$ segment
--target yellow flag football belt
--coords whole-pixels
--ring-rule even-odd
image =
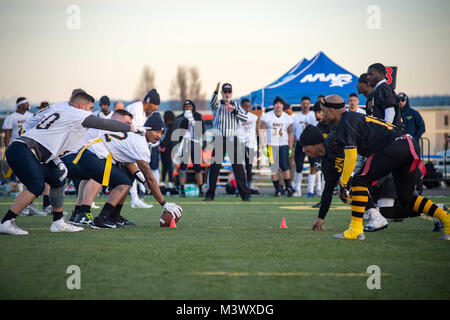
[[[1,170],[4,178],[6,179],[10,178],[11,174],[12,174],[12,169],[10,168],[8,169],[6,173],[5,174],[4,168],[4,164],[6,160],[6,152],[7,148],[6,146],[5,151],[2,157],[2,163]]]
[[[105,166],[104,171],[102,183],[103,186],[108,186],[109,184],[110,177],[112,166],[112,155],[110,152],[107,158]],[[85,150],[90,146],[96,143],[98,143],[104,141],[100,138],[90,142],[81,149],[80,150],[77,155],[73,161],[74,164],[77,164]]]

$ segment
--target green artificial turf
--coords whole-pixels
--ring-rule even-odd
[[[148,197],[144,200],[155,205],[152,209],[132,209],[128,201],[124,206],[123,216],[136,222],[137,226],[114,230],[93,230],[88,228],[78,233],[49,233],[51,217],[18,217],[17,225],[31,233],[26,236],[0,235],[0,299],[268,299],[450,299],[450,242],[437,240],[441,233],[432,232],[433,222],[422,218],[412,218],[400,223],[390,223],[388,229],[374,233],[366,233],[366,241],[333,240],[333,234],[345,231],[350,221],[350,210],[335,199],[326,220],[325,230],[321,232],[310,230],[319,210],[310,207],[320,199],[293,198],[253,197],[251,202],[243,202],[235,197],[219,196],[212,202],[204,202],[199,198],[166,197],[168,201],[172,201],[182,205],[184,213],[175,230],[158,226],[162,208]],[[66,283],[71,274],[65,272],[70,265],[79,266],[81,271],[81,289],[68,290]],[[366,271],[370,265],[380,266],[381,274],[381,289],[368,290],[367,281],[370,275]],[[0,198],[1,216],[9,209],[11,198]],[[76,199],[67,196],[65,210],[72,211]],[[450,197],[430,198],[449,205]],[[288,229],[279,229],[283,216],[287,224]],[[107,198],[96,198],[96,204],[102,205]]]

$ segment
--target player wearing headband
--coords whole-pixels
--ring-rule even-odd
[[[442,239],[450,240],[450,215],[426,198],[414,195],[416,168],[424,168],[420,159],[417,155],[418,148],[417,143],[411,139],[409,135],[404,135],[390,123],[370,116],[365,116],[358,113],[345,111],[345,104],[342,98],[336,95],[332,95],[325,98],[321,103],[325,120],[329,123],[337,123],[336,136],[337,143],[344,148],[344,159],[343,170],[340,183],[340,198],[346,203],[349,199],[347,190],[350,177],[355,168],[357,153],[368,158],[361,173],[355,175],[352,180],[350,201],[352,210],[352,217],[350,227],[341,234],[336,234],[334,238],[347,239],[356,239],[361,240],[365,239],[362,221],[364,212],[369,199],[368,186],[374,181],[387,175],[392,172],[400,205],[415,212],[430,215],[442,221],[444,225],[444,234]]]

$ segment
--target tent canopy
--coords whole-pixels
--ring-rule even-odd
[[[280,96],[287,102],[291,104],[300,104],[302,97],[308,96],[313,104],[321,94],[325,96],[332,94],[339,94],[346,102],[350,93],[357,93],[356,85],[358,77],[341,67],[326,56],[323,52],[318,52],[311,60],[303,59],[299,62],[286,73],[275,81],[261,89],[255,91],[244,97],[250,100],[252,106],[259,106],[266,108],[272,106],[273,101],[276,96]],[[366,98],[362,95],[358,95],[361,105],[365,104]]]

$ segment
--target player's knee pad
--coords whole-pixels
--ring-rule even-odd
[[[63,186],[55,187],[51,187],[50,190],[50,203],[53,208],[59,208],[63,207],[64,203],[64,193],[65,185],[61,185]]]

